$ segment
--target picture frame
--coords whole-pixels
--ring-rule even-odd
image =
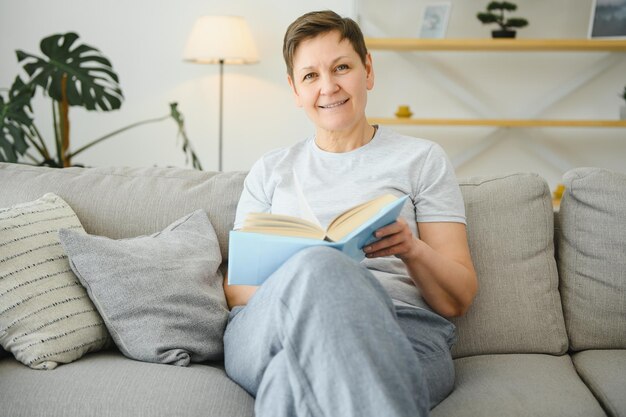
[[[452,5],[452,1],[440,1],[425,4],[422,13],[419,32],[419,38],[432,39],[436,39],[445,38]]]
[[[626,0],[593,0],[590,18],[588,34],[588,39],[626,39]]]

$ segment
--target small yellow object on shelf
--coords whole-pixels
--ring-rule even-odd
[[[410,118],[413,113],[410,110],[409,106],[407,105],[400,105],[395,115],[400,118]]]
[[[556,188],[555,189],[552,193],[552,203],[554,208],[559,208],[560,204],[565,188],[564,184],[557,184]]]

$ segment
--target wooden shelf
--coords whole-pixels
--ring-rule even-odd
[[[456,51],[479,52],[534,52],[554,51],[573,52],[626,52],[626,40],[586,39],[430,39],[408,38],[365,38],[366,44],[370,50],[385,50],[399,52],[422,51]],[[564,127],[587,128],[626,128],[626,120],[566,120],[530,119],[471,119],[437,118],[368,118],[371,124],[396,125],[457,126],[531,127]]]
[[[485,126],[508,127],[586,127],[595,128],[599,127],[612,128],[626,128],[626,120],[559,120],[537,119],[462,119],[440,118],[368,118],[369,124],[394,125],[457,126]]]
[[[430,39],[408,38],[365,38],[366,44],[369,49],[374,50],[407,51],[526,51],[597,51],[626,52],[626,40],[614,40],[596,39],[592,40],[584,39]]]

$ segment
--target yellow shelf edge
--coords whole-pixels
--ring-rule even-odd
[[[509,127],[615,127],[626,128],[626,120],[573,120],[525,119],[457,119],[443,118],[439,119],[433,118],[384,118],[375,117],[367,119],[370,124],[394,125],[410,125],[453,126],[486,126]]]
[[[409,38],[373,38],[369,37],[365,39],[367,47],[372,50],[411,51],[531,51],[603,51],[626,52],[626,40],[618,39],[501,39],[431,39]]]

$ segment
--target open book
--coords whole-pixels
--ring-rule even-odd
[[[329,225],[326,230],[314,222],[296,217],[267,213],[250,213],[246,218],[241,231],[259,233],[327,240],[337,242],[378,213],[382,208],[395,201],[396,197],[390,194],[386,194],[353,207],[334,218]]]
[[[353,207],[334,218],[325,231],[316,220],[307,220],[295,217],[268,213],[251,213],[246,217],[243,227],[239,230],[230,232],[228,281],[230,285],[259,285],[295,253],[307,247],[316,246],[327,246],[340,250],[358,262],[364,258],[363,247],[375,241],[374,232],[380,228],[395,222],[408,196],[398,197],[386,194]]]

